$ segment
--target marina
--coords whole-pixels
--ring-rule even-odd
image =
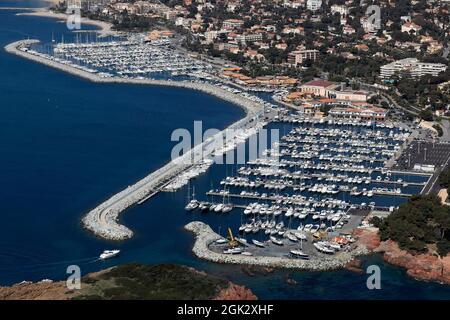
[[[119,214],[134,204],[141,204],[162,190],[175,190],[186,184],[193,177],[203,172],[211,163],[211,157],[220,155],[235,148],[237,144],[252,135],[265,125],[265,123],[276,114],[265,108],[270,108],[270,104],[255,96],[223,85],[219,86],[205,82],[173,81],[136,78],[132,79],[106,76],[102,74],[97,74],[96,70],[31,49],[30,46],[37,44],[38,40],[23,40],[5,46],[6,51],[56,68],[96,82],[117,82],[182,87],[202,91],[233,103],[245,110],[246,117],[226,128],[226,132],[233,132],[233,134],[225,134],[225,131],[217,133],[212,139],[203,142],[161,168],[115,195],[87,213],[83,219],[83,225],[100,237],[112,240],[122,240],[132,237],[133,232],[125,226],[118,223]]]
[[[271,243],[265,233],[239,233],[239,227],[251,222],[252,216],[243,214],[248,204],[263,201],[255,199],[242,200],[218,196],[209,197],[205,194],[212,189],[221,191],[225,186],[219,183],[229,177],[235,177],[240,166],[230,165],[226,168],[214,164],[180,188],[157,193],[139,205],[132,206],[119,218],[135,235],[130,241],[113,242],[93,236],[81,228],[80,219],[100,202],[168,162],[171,145],[152,142],[160,137],[169,137],[173,128],[189,128],[199,115],[209,127],[223,128],[243,117],[242,111],[226,102],[218,101],[213,94],[194,88],[204,86],[199,80],[162,81],[132,78],[102,78],[97,75],[47,59],[24,57],[28,62],[2,50],[0,61],[3,72],[1,77],[2,133],[5,154],[0,161],[5,188],[1,205],[3,214],[0,282],[2,286],[28,281],[39,281],[46,278],[56,281],[67,279],[66,267],[77,263],[84,274],[132,262],[156,264],[163,263],[178,263],[222,277],[251,289],[259,299],[298,299],[302,300],[333,299],[449,299],[449,287],[437,283],[416,281],[400,270],[383,261],[379,255],[361,256],[361,270],[376,264],[382,269],[382,290],[366,290],[367,274],[343,270],[345,260],[338,264],[339,254],[320,253],[311,243],[311,233],[302,232],[310,238],[302,243],[276,235],[284,244],[280,246]],[[0,37],[2,47],[21,39],[40,39],[42,43],[51,43],[53,31],[56,39],[73,40],[65,24],[54,19],[22,15],[10,10],[0,10],[2,30]],[[430,142],[426,145],[414,142],[408,167],[408,149],[401,150],[404,167],[387,167],[391,172],[391,179],[378,184],[376,176],[386,177],[381,170],[374,170],[370,187],[405,188],[396,180],[401,179],[420,190],[431,174],[414,170],[414,165],[422,163],[439,165],[446,148]],[[352,196],[346,191],[335,195],[317,194],[311,197],[337,197],[356,203],[376,202],[375,210],[398,206],[405,198],[397,196]],[[233,209],[227,213],[202,210],[205,205],[186,213],[186,195],[194,190],[198,202],[233,204]],[[199,235],[193,244],[193,234],[181,230],[195,219],[208,225],[218,241]],[[242,253],[224,254],[230,239],[224,232],[229,226],[234,236],[246,240],[248,246],[240,246]],[[106,249],[120,249],[121,253],[112,259],[100,260],[98,255]],[[287,187],[281,191],[257,187],[246,191],[284,194],[294,189]],[[283,136],[290,131],[289,124],[273,121],[266,126],[280,126]],[[12,0],[1,5],[28,7],[36,4]],[[370,209],[351,209],[350,216],[369,214]],[[332,267],[341,270],[326,272],[299,272],[294,269],[327,270]],[[357,175],[361,177],[367,173],[333,172],[326,175]],[[238,195],[245,188],[226,185],[230,192]],[[320,220],[308,221],[313,216],[308,215],[303,224],[319,224]],[[273,250],[272,257],[264,258],[264,252],[256,249]],[[322,173],[312,174],[304,170],[303,174],[314,178]],[[324,177],[319,183],[348,183],[328,181]],[[263,268],[251,268],[247,264],[260,264]],[[307,119],[318,126],[320,119]],[[271,180],[256,175],[250,179]],[[187,100],[191,104],[188,113],[185,106]],[[211,243],[210,250],[206,247],[200,248],[205,243]],[[364,181],[357,188],[368,188]],[[292,234],[299,232],[293,223]],[[170,76],[187,80],[187,76]],[[299,218],[292,217],[293,222],[300,223]],[[428,192],[431,181],[423,192]],[[348,222],[344,227],[352,229]]]
[[[317,271],[322,271],[338,269],[343,267],[357,256],[366,254],[367,250],[365,247],[352,245],[352,250],[342,250],[333,256],[326,252],[331,250],[326,247],[319,245],[323,252],[319,252],[315,250],[306,249],[305,245],[301,250],[299,244],[294,242],[284,245],[276,245],[276,250],[265,242],[264,247],[249,244],[245,249],[223,250],[224,245],[216,242],[223,238],[212,230],[209,226],[201,222],[192,222],[185,226],[185,229],[195,234],[196,240],[192,251],[200,258],[217,263],[253,265],[268,267]],[[285,240],[276,240],[284,244]]]
[[[118,41],[88,44],[72,43],[55,45],[52,55],[33,50],[33,40],[15,45],[19,54],[36,59],[43,59],[48,63],[72,69],[98,81],[121,81],[198,86],[203,90],[236,102],[246,110],[248,116],[231,127],[240,130],[220,146],[207,141],[138,182],[112,197],[88,213],[83,219],[84,226],[96,234],[107,239],[120,240],[132,237],[133,233],[130,229],[118,223],[119,214],[134,204],[142,204],[161,191],[174,192],[187,185],[193,179],[209,170],[216,160],[224,156],[269,124],[283,132],[281,139],[265,150],[256,159],[248,159],[245,166],[235,167],[236,175],[225,177],[220,183],[223,189],[210,189],[205,195],[209,201],[198,200],[191,194],[185,208],[189,212],[199,211],[203,213],[226,214],[237,210],[241,211],[241,225],[237,231],[250,238],[250,246],[265,248],[290,247],[284,242],[296,244],[294,232],[300,232],[301,238],[309,235],[318,241],[305,244],[307,252],[312,248],[322,254],[334,254],[338,248],[330,239],[337,236],[344,231],[349,233],[362,222],[361,216],[351,214],[351,210],[378,210],[391,211],[408,197],[423,190],[431,175],[423,172],[394,171],[385,166],[392,159],[398,157],[407,145],[411,132],[405,127],[389,123],[351,121],[327,119],[313,119],[297,112],[271,112],[273,104],[254,95],[220,83],[182,78],[176,80],[160,80],[168,76],[189,76],[195,74],[207,74],[208,66],[177,56],[171,70],[167,69],[167,57],[171,54],[165,44],[152,44],[136,41]],[[291,258],[302,258],[301,250],[289,248]],[[235,247],[223,251],[233,254],[250,254]],[[213,140],[224,140],[222,131]],[[144,55],[148,60],[141,62]],[[215,203],[214,198],[223,200]],[[253,256],[259,252],[250,252]]]
[[[142,40],[127,40],[123,41],[115,41],[92,43],[58,43],[53,48],[52,56],[57,60],[66,61],[88,68],[92,72],[96,72],[101,76],[106,77],[117,76],[125,78],[131,77],[146,78],[158,76],[161,78],[171,76],[179,77],[183,76],[196,75],[208,77],[207,72],[211,70],[211,66],[199,61],[178,53],[168,47],[168,42],[160,40],[149,43]]]
[[[189,215],[198,210],[203,214],[221,214],[234,215],[242,223],[228,235],[228,244],[209,243],[209,250],[235,255],[249,253],[253,256],[268,257],[282,256],[286,259],[308,259],[323,255],[332,256],[341,251],[351,250],[353,229],[364,225],[364,217],[373,210],[391,212],[409,197],[422,191],[429,182],[432,174],[424,172],[392,170],[385,165],[394,158],[398,157],[407,146],[412,131],[389,123],[361,123],[340,121],[336,122],[331,119],[312,120],[295,113],[288,113],[275,117],[273,125],[285,134],[269,148],[262,151],[260,157],[250,160],[244,165],[234,168],[235,175],[226,177],[219,182],[221,189],[211,189],[205,193],[206,200],[191,199],[189,204],[196,203],[200,205],[189,208]],[[237,250],[244,243],[245,250]]]
[[[90,211],[83,219],[84,226],[99,236],[112,240],[123,240],[133,236],[133,231],[118,222],[119,214],[136,203],[141,205],[161,191],[174,192],[187,185],[198,176],[208,171],[214,163],[236,149],[238,145],[244,144],[262,128],[273,128],[283,133],[280,139],[243,165],[235,165],[235,176],[227,176],[219,182],[221,189],[212,189],[204,193],[207,199],[201,200],[189,192],[185,209],[195,216],[196,212],[233,215],[238,210],[241,223],[235,232],[241,236],[236,238],[237,243],[244,246],[246,250],[239,249],[239,245],[230,245],[230,239],[211,248],[224,254],[251,256],[277,256],[283,253],[290,259],[308,259],[318,254],[333,255],[342,250],[349,250],[352,238],[342,241],[341,234],[349,234],[362,223],[364,216],[352,212],[375,210],[391,211],[410,196],[422,192],[431,177],[430,173],[391,169],[386,164],[398,157],[407,146],[412,132],[408,128],[391,123],[336,120],[329,118],[315,119],[298,112],[283,110],[268,100],[224,84],[208,76],[209,67],[189,58],[176,56],[175,63],[169,62],[168,57],[173,55],[164,43],[150,44],[135,40],[100,42],[91,44],[71,43],[55,45],[50,55],[36,49],[36,41],[29,40],[8,45],[6,49],[10,52],[98,82],[121,82],[177,86],[201,90],[237,104],[246,111],[247,116],[226,129],[238,129],[233,135],[225,137],[224,131],[196,146],[192,150],[115,195]],[[224,141],[218,146],[214,141]],[[297,247],[299,240],[303,247]]]

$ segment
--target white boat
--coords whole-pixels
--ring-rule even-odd
[[[288,239],[294,242],[298,242],[298,238],[292,234],[291,233],[287,233],[286,236]]]
[[[271,235],[270,239],[274,244],[282,246],[280,245],[283,245],[283,242],[272,236]]]
[[[193,199],[185,206],[185,210],[190,211],[191,211],[195,209],[199,206],[199,204],[198,200]]]
[[[243,249],[238,247],[237,248],[233,248],[227,249],[222,252],[225,254],[239,254],[243,252]]]
[[[222,213],[226,213],[231,211],[233,209],[233,205],[229,204],[224,204],[226,205],[223,205],[222,209]]]
[[[223,238],[219,239],[218,238],[215,242],[215,243],[220,244],[224,244],[228,242],[228,240]]]
[[[309,259],[309,255],[300,250],[290,250],[290,252],[293,256],[298,257],[304,259]]]
[[[329,243],[328,246],[329,248],[334,250],[337,251],[341,250],[341,245],[340,245],[336,243]]]
[[[297,232],[293,234],[295,235],[294,236],[296,237],[300,240],[306,241],[307,240],[307,236],[303,233]]]
[[[235,238],[236,241],[241,244],[245,246],[248,246],[248,243],[246,239],[242,238]]]
[[[294,213],[293,209],[289,208],[285,214],[286,217],[289,217],[293,215]]]
[[[120,252],[120,250],[104,250],[102,254],[100,254],[99,258],[102,260],[108,259],[117,256]]]
[[[300,213],[298,216],[299,219],[305,219],[307,217],[307,213]]]
[[[256,246],[264,248],[265,246],[265,244],[257,240],[253,239],[252,241]]]
[[[318,251],[328,254],[333,254],[335,251],[332,249],[327,247],[320,243],[315,243],[313,244]]]

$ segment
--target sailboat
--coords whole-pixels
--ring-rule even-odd
[[[192,190],[194,190],[192,194],[192,199],[190,199],[190,185],[189,183],[188,192],[188,201],[189,201],[187,205],[185,206],[185,210],[187,211],[191,211],[199,207],[199,203],[198,200],[195,199],[195,188]]]
[[[233,210],[233,205],[229,202],[229,198],[228,196],[228,200],[226,204],[224,202],[222,209],[222,213],[227,213]],[[225,201],[225,197],[224,195],[224,199]]]
[[[303,241],[304,240],[300,239],[300,247],[301,248],[297,249],[290,250],[290,252],[292,256],[307,260],[308,258],[309,260],[309,256],[308,254],[303,252],[302,249],[302,245]]]

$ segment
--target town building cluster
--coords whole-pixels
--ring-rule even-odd
[[[366,102],[368,97],[360,90],[338,90],[334,87],[312,86],[308,81],[319,78],[337,82],[359,78],[365,82],[380,85],[391,85],[400,79],[412,79],[419,81],[422,76],[439,77],[427,91],[433,94],[428,100],[420,99],[419,91],[415,93],[416,100],[411,98],[412,92],[401,92],[398,102],[405,104],[418,103],[422,107],[442,110],[449,109],[448,98],[439,85],[450,80],[448,64],[450,31],[449,11],[450,2],[409,0],[402,1],[378,0],[364,2],[354,0],[118,0],[63,0],[66,4],[80,7],[91,16],[112,22],[117,30],[144,30],[148,33],[147,40],[152,41],[180,35],[183,40],[182,47],[201,56],[222,60],[219,76],[238,85],[253,88],[288,89],[285,100],[296,104],[296,97],[308,94],[339,101]]]

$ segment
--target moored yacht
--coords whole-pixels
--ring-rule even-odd
[[[254,239],[252,240],[253,244],[254,244],[259,247],[264,248],[265,246],[265,244],[257,240]]]
[[[190,211],[191,211],[197,208],[198,206],[199,208],[199,204],[198,200],[194,199],[193,199],[185,206],[185,210]]]

